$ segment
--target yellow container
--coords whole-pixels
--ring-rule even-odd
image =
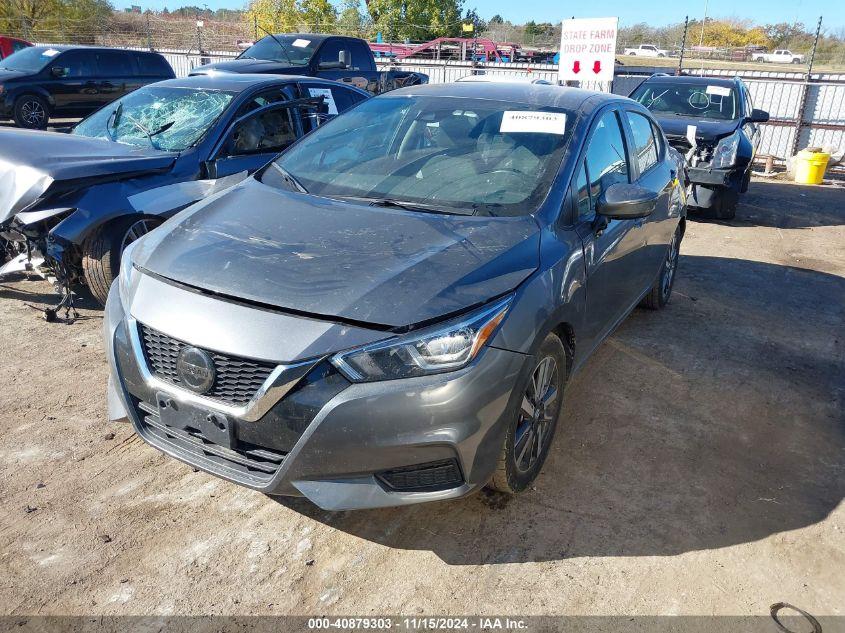
[[[797,154],[795,164],[795,182],[805,184],[821,184],[823,180],[824,174],[831,154],[818,151],[814,151],[802,150]]]

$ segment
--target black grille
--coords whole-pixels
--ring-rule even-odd
[[[165,442],[177,447],[184,457],[193,462],[200,457],[211,462],[231,476],[235,474],[256,484],[260,484],[268,482],[278,470],[286,457],[286,453],[238,440],[234,448],[229,448],[216,444],[205,437],[200,430],[195,428],[177,429],[162,423],[155,406],[132,397],[139,418],[147,434],[159,442]]]
[[[463,477],[455,459],[445,460],[385,471],[378,474],[378,478],[391,489],[398,491],[430,491],[443,490],[455,487],[463,483]]]
[[[233,405],[239,406],[247,404],[277,366],[273,364],[243,358],[233,357],[206,350],[213,360],[216,372],[215,383],[205,396]],[[145,357],[151,372],[160,378],[177,386],[182,385],[176,370],[177,358],[181,349],[189,344],[173,338],[139,323],[141,339]]]

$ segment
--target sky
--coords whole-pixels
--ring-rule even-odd
[[[466,0],[464,6],[468,9],[475,7],[482,18],[488,19],[496,14],[517,24],[532,20],[539,22],[556,22],[569,17],[602,17],[619,16],[621,26],[642,22],[657,26],[681,22],[687,14],[692,18],[701,18],[704,13],[705,0],[688,1],[684,0],[642,0],[635,2],[628,0],[601,0],[597,2],[580,2],[553,0],[532,0],[528,3],[511,0]],[[841,0],[733,0],[708,0],[708,16],[750,19],[756,23],[803,22],[809,29],[823,14],[825,30],[845,28],[845,1]],[[244,8],[246,0],[119,0],[112,0],[115,7],[123,7],[134,4],[146,9],[160,10],[165,6],[171,10],[183,5],[207,5],[210,9],[227,8]]]

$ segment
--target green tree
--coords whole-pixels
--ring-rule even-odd
[[[461,32],[461,21],[463,0],[369,0],[367,7],[375,29],[383,32],[386,38],[424,41],[444,36],[458,36]]]

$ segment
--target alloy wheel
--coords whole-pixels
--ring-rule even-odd
[[[555,359],[547,355],[538,364],[534,371],[523,395],[513,446],[515,467],[518,471],[524,473],[532,469],[542,457],[550,440],[556,409],[555,403],[558,396],[558,368]]]
[[[159,225],[159,221],[147,218],[145,218],[133,223],[127,230],[122,240],[120,252],[123,252],[127,246],[141,237]]]
[[[35,100],[23,102],[21,109],[21,118],[29,125],[36,127],[42,127],[46,119],[46,112],[41,103]]]
[[[679,245],[678,234],[675,232],[669,247],[664,265],[663,275],[661,281],[661,293],[664,300],[668,299],[670,294],[679,256]]]

